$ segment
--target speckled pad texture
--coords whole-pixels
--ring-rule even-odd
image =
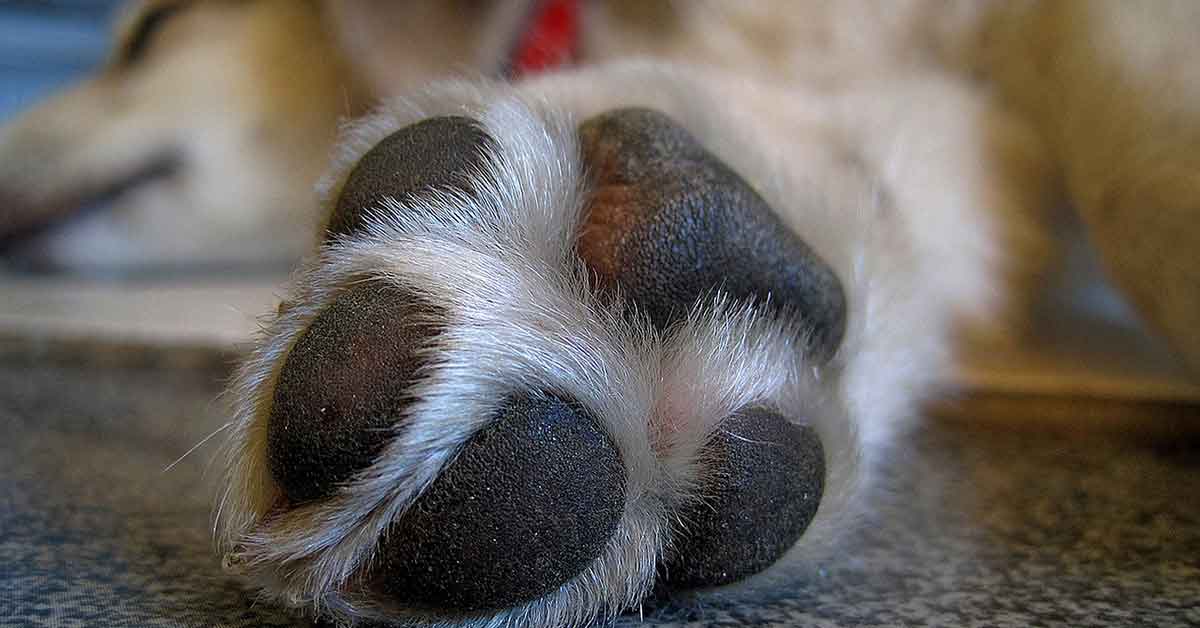
[[[485,151],[492,141],[471,119],[460,116],[444,116],[427,119],[399,130],[383,139],[359,160],[345,181],[327,228],[328,236],[351,235],[363,227],[366,213],[378,207],[388,197],[403,203],[413,195],[433,187],[452,187],[471,194],[469,179],[471,174],[483,168]]]
[[[412,400],[410,388],[420,377],[426,362],[424,350],[436,338],[438,313],[431,306],[403,290],[379,282],[358,284],[338,296],[314,319],[293,346],[280,369],[268,421],[268,460],[270,471],[289,499],[298,503],[325,497],[375,461],[378,452],[402,429],[403,412]]]
[[[662,583],[673,588],[700,588],[728,584],[766,569],[795,544],[815,516],[823,492],[825,472],[824,450],[814,428],[789,423],[783,416],[763,408],[749,408],[727,419],[701,452],[709,463],[700,492],[702,497],[679,515],[687,531],[675,540],[674,552],[660,568]]]
[[[949,628],[1054,626],[1073,627],[1146,626],[1177,628],[1200,625],[1200,441],[1195,432],[1150,440],[1039,432],[1026,428],[975,427],[934,422],[896,444],[897,458],[885,468],[874,510],[849,535],[838,555],[787,571],[777,585],[735,602],[710,602],[698,610],[670,606],[624,616],[617,625],[679,628],[932,626]],[[254,598],[223,572],[212,549],[210,509],[218,470],[210,466],[219,437],[165,471],[166,467],[226,421],[229,409],[219,399],[224,373],[169,368],[133,369],[22,363],[0,364],[0,563],[0,625],[46,627],[239,628],[310,625]]]
[[[550,592],[585,569],[601,552],[614,532],[625,507],[625,472],[615,445],[596,420],[575,404],[550,395],[524,395],[508,399],[498,416],[470,440],[449,467],[389,531],[379,551],[380,562],[373,574],[378,588],[407,607],[438,610],[452,616],[480,610],[500,610],[521,604]]]
[[[583,157],[594,179],[594,192],[579,241],[579,253],[603,283],[616,284],[647,313],[656,326],[664,328],[683,317],[697,300],[718,289],[736,298],[784,307],[796,313],[812,336],[810,351],[817,357],[830,357],[840,343],[845,328],[845,299],[841,284],[828,265],[776,217],[773,211],[745,180],[704,148],[688,131],[663,114],[649,109],[618,109],[589,119],[580,128]]]

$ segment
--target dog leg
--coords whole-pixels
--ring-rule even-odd
[[[320,253],[306,268],[235,385],[240,401],[219,525],[228,565],[288,604],[347,620],[378,619],[409,625],[482,626],[575,626],[634,607],[657,585],[694,590],[738,582],[833,540],[875,456],[941,368],[956,283],[920,278],[938,252],[918,251],[912,219],[896,206],[837,131],[837,114],[746,85],[736,107],[715,107],[733,80],[636,65],[595,69],[512,87],[451,84],[362,121],[345,139],[339,166],[323,188],[330,215]],[[966,246],[954,265],[984,270]]]
[[[1022,9],[1007,6],[999,21],[989,66],[1005,95],[1035,121],[1062,165],[1069,194],[1115,283],[1127,294],[1150,324],[1164,334],[1193,369],[1200,369],[1200,274],[1196,269],[1196,251],[1200,250],[1200,109],[1200,70],[1191,62],[1200,52],[1195,32],[1200,26],[1200,7],[1188,1],[1149,3],[1083,1],[1034,3]]]

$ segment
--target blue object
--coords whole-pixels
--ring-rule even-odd
[[[119,2],[115,0],[0,0],[0,122],[7,120],[63,86],[79,78],[102,63],[107,51],[112,17]]]

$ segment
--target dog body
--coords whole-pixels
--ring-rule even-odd
[[[311,189],[326,167],[340,120],[362,114],[383,88],[396,89],[455,73],[495,74],[499,63],[497,31],[520,12],[521,3],[500,3],[478,16],[485,29],[461,21],[461,3],[413,3],[405,15],[372,9],[390,4],[364,0],[323,4],[307,0],[199,1],[156,0],[132,3],[118,21],[112,55],[95,76],[57,95],[0,129],[0,237],[8,259],[30,267],[120,273],[153,267],[184,268],[293,262],[311,247],[320,222]],[[405,46],[387,46],[387,63],[372,68],[352,44],[378,43],[372,29],[384,27]],[[374,12],[394,16],[384,24],[367,20]],[[112,202],[96,211],[80,212],[82,206]],[[455,25],[453,37],[430,37]]]
[[[197,262],[227,256],[238,261],[262,261],[310,241],[312,204],[300,183],[318,177],[323,153],[334,135],[334,121],[345,106],[331,75],[344,71],[322,54],[324,26],[288,2],[246,4],[212,3],[186,11],[167,3],[152,5],[125,18],[113,57],[101,74],[47,102],[3,129],[0,189],[6,204],[5,225],[18,234],[73,214],[78,205],[106,195],[118,195],[120,210],[87,214],[29,242],[19,243],[30,262],[65,267]],[[314,42],[316,55],[292,44],[294,33]],[[271,58],[295,60],[288,70]]]
[[[360,45],[338,47],[342,66],[373,93],[404,92],[343,132],[331,172],[320,185],[318,245],[234,386],[239,398],[218,522],[227,565],[282,602],[345,620],[382,619],[417,625],[576,625],[634,607],[657,586],[687,591],[727,585],[831,548],[890,441],[941,382],[966,329],[1012,326],[1056,256],[1048,225],[1064,199],[1075,208],[1113,274],[1186,359],[1198,359],[1194,256],[1200,77],[1191,65],[1200,10],[1185,1],[1142,5],[1114,1],[955,3],[916,0],[899,3],[690,3],[679,8],[613,1],[583,7],[578,66],[511,84],[476,78],[412,91],[409,81],[426,70],[366,60],[386,41],[388,6],[363,3],[333,20]],[[458,54],[475,73],[499,67],[520,20],[498,11]],[[255,163],[244,173],[259,181],[272,171]]]
[[[1046,230],[1064,189],[1073,204],[1100,202],[1073,193],[1071,152],[1104,151],[1106,169],[1084,175],[1086,189],[1121,189],[1121,181],[1176,169],[1139,156],[1193,145],[1187,135],[1109,134],[1057,126],[1081,109],[1097,128],[1129,125],[1131,116],[1187,118],[1191,102],[1161,107],[1162,90],[1197,80],[1175,65],[1163,82],[1115,97],[1097,86],[1096,71],[1134,74],[1193,45],[1176,24],[1199,22],[1183,4],[1161,13],[1114,3],[951,4],[912,2],[882,20],[871,5],[694,5],[679,13],[619,2],[593,5],[583,33],[583,66],[517,83],[451,82],[390,102],[349,130],[322,190],[327,239],[243,372],[221,528],[229,562],[271,594],[345,619],[372,618],[424,625],[575,625],[634,606],[656,586],[683,591],[725,585],[831,547],[889,442],[942,380],[964,323],[988,325],[1018,308],[1054,256]],[[540,470],[499,442],[547,418],[610,438],[570,437],[594,462]],[[1192,253],[1160,242],[1138,272],[1139,281],[1167,281],[1173,316],[1194,317],[1192,273],[1176,274]],[[568,461],[559,436],[513,436],[539,460]],[[1045,20],[1092,26],[1046,28],[1072,37],[1029,40],[1029,25]],[[566,481],[571,500],[539,493],[544,472]],[[1093,211],[1125,215],[1146,210],[1139,204],[1080,210],[1090,231]],[[1189,233],[1185,209],[1158,213]],[[1062,93],[1052,112],[1030,95]],[[1173,327],[1185,356],[1191,331]],[[382,440],[370,417],[389,416]],[[1132,258],[1113,260],[1119,275]],[[1186,194],[1169,206],[1192,206]],[[398,337],[402,346],[376,353]]]

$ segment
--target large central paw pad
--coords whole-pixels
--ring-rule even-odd
[[[618,285],[643,307],[660,329],[680,319],[697,300],[718,291],[739,299],[766,302],[784,306],[802,318],[813,335],[810,351],[826,358],[838,347],[845,326],[845,303],[839,282],[827,265],[775,215],[768,205],[742,178],[700,145],[688,132],[657,111],[626,108],[591,119],[580,129],[587,161],[598,183],[581,239],[581,254],[604,281]]]

